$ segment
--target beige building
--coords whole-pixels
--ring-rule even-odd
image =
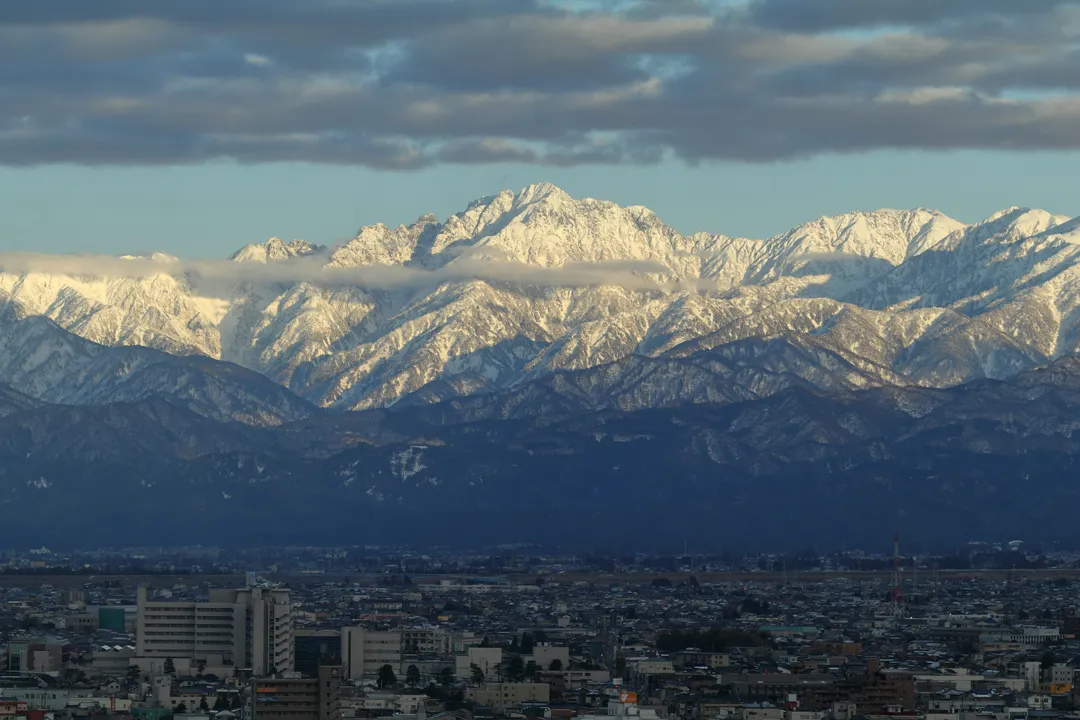
[[[456,665],[456,677],[464,679],[472,678],[472,665],[478,666],[486,679],[497,679],[503,658],[501,648],[486,648],[473,646],[468,648],[464,654],[455,657]]]
[[[238,590],[211,590],[208,602],[172,601],[149,601],[145,586],[138,591],[137,640],[137,658],[158,659],[189,660],[187,664],[204,663],[208,667],[245,667],[258,676],[274,670],[288,670],[294,666],[294,648],[292,610],[288,589],[250,587]]]
[[[403,652],[415,654],[450,655],[453,645],[453,639],[452,634],[441,628],[431,627],[423,627],[421,628],[405,628],[401,630]]]
[[[524,702],[536,702],[547,703],[550,699],[550,686],[545,683],[486,683],[477,687],[469,688],[467,695],[468,699],[488,707],[497,715],[505,715],[509,709],[516,708]]]
[[[539,669],[548,670],[552,668],[552,663],[557,660],[558,662],[557,668],[565,670],[570,668],[570,661],[569,648],[564,646],[558,646],[547,644],[541,644],[534,647],[532,655],[524,658],[525,662],[534,662]]]
[[[354,680],[366,677],[375,677],[382,666],[389,664],[397,676],[403,673],[402,666],[403,644],[401,631],[375,631],[360,627],[347,627],[341,629],[341,659],[347,678]]]

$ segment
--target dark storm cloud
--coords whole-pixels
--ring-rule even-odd
[[[692,162],[715,159],[764,162],[828,152],[846,153],[888,148],[1080,149],[1080,3],[1048,0],[749,0],[653,0],[631,3],[544,3],[527,0],[212,0],[44,0],[28,3],[0,0],[0,163],[169,164],[229,159],[244,163],[291,160],[409,170],[436,164],[528,163],[562,165],[656,162],[670,154]]]

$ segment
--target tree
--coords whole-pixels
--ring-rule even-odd
[[[471,671],[471,676],[474,683],[479,685],[484,683],[485,676],[481,668],[476,664],[474,663],[470,665]]]
[[[455,678],[453,669],[449,667],[445,667],[440,671],[439,678],[440,684],[447,687],[453,684]]]
[[[203,696],[200,700],[199,710],[204,712],[209,711],[210,707],[205,696]]]
[[[163,674],[168,675],[176,675],[176,670],[175,665],[173,660],[170,656],[170,658],[166,658],[163,664]]]
[[[396,684],[397,680],[396,676],[391,665],[385,664],[379,668],[377,676],[377,683],[379,688],[383,689],[391,687]]]
[[[141,671],[139,665],[132,665],[128,668],[126,677],[129,684],[133,684],[139,681],[141,675]]]
[[[219,712],[229,710],[230,706],[229,702],[224,695],[219,694],[216,699],[213,709],[215,712]]]
[[[186,714],[188,711],[185,702],[181,702],[175,707],[174,712],[177,714]]]
[[[562,661],[558,658],[554,658],[551,662],[549,666],[549,670],[557,672],[563,669]]]
[[[520,655],[515,655],[510,658],[507,669],[507,676],[511,682],[518,682],[524,679],[525,675],[525,665]]]
[[[406,674],[406,683],[409,685],[414,687],[420,684],[421,680],[421,674],[419,669],[415,664],[410,664],[407,669]]]
[[[535,645],[533,636],[528,633],[524,633],[521,638],[520,647],[521,654],[526,655],[532,654]]]
[[[525,667],[525,677],[531,681],[535,681],[537,672],[538,672],[539,668],[535,661],[530,660]]]
[[[197,668],[196,672],[197,676],[201,676],[205,673],[206,665],[207,664],[205,659],[199,659],[196,664],[196,668]]]

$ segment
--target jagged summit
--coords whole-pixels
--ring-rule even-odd
[[[763,396],[796,382],[826,388],[954,384],[978,377],[1007,377],[1080,348],[1080,224],[1040,210],[1009,208],[971,227],[929,208],[858,211],[817,218],[769,238],[751,239],[704,233],[682,235],[647,208],[572,196],[549,182],[479,199],[441,221],[430,213],[401,226],[366,225],[343,245],[328,251],[303,241],[270,240],[240,249],[233,261],[277,264],[271,271],[236,270],[250,282],[218,282],[201,297],[198,277],[90,278],[44,273],[0,273],[0,297],[9,299],[18,316],[42,316],[81,336],[107,346],[143,345],[173,353],[227,359],[262,373],[318,405],[361,409],[502,391],[552,381],[546,392],[567,393],[584,406],[626,408]],[[317,264],[358,272],[333,275],[357,280],[322,286]],[[227,279],[233,264],[214,276]]]
[[[250,262],[265,263],[314,254],[321,252],[324,248],[309,242],[295,239],[287,243],[276,237],[272,237],[264,243],[246,245],[231,256],[230,259],[237,262]]]

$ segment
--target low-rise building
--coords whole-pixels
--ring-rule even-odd
[[[515,708],[526,702],[533,702],[546,703],[550,701],[550,686],[544,683],[485,683],[469,689],[467,695],[468,699],[488,707],[496,714],[506,714],[509,709]]]

